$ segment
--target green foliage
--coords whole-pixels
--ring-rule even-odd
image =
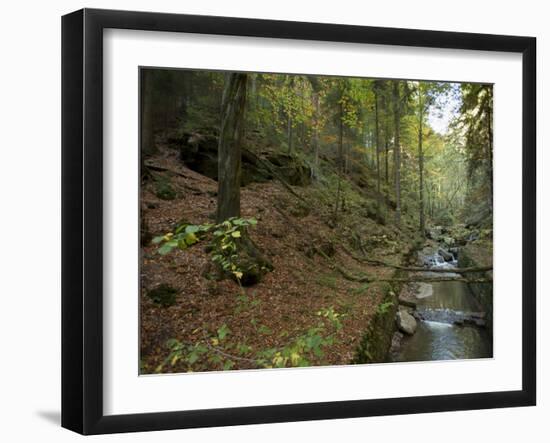
[[[322,286],[332,289],[336,289],[338,285],[338,280],[336,276],[327,274],[321,274],[317,279],[317,283]]]
[[[256,330],[261,334],[266,335],[270,335],[272,332],[272,330],[268,327],[264,325],[260,325],[260,327]]]
[[[169,353],[163,363],[156,368],[156,372],[161,373],[165,365],[169,364],[174,367],[179,361],[187,365],[189,371],[191,371],[191,365],[195,364],[201,357],[208,353],[209,349],[204,344],[199,342],[194,344],[183,343],[176,339],[168,339],[165,346],[169,349]]]
[[[352,294],[357,295],[364,293],[369,290],[369,283],[365,283],[356,288],[352,288],[349,290]]]
[[[243,292],[235,297],[237,302],[234,312],[237,314],[247,311],[260,305],[260,300],[253,298],[252,299]]]
[[[377,306],[376,311],[377,313],[382,315],[388,312],[390,309],[394,304],[392,301],[389,301],[381,303]]]
[[[286,345],[279,348],[271,348],[258,352],[258,365],[268,368],[274,367],[275,368],[303,366],[311,366],[313,358],[321,358],[325,356],[324,348],[333,345],[336,341],[335,333],[343,327],[341,321],[344,315],[336,312],[332,306],[328,308],[319,310],[317,314],[320,318],[328,320],[330,328],[335,332],[327,334],[327,326],[324,321],[320,321],[317,326],[309,328],[305,333],[300,335]]]
[[[157,252],[162,255],[166,255],[176,248],[183,250],[197,243],[211,230],[214,225],[210,224],[200,225],[182,224],[176,228],[175,232],[169,232],[164,235],[158,236],[152,239],[153,244],[161,244]]]
[[[176,299],[177,291],[176,289],[167,284],[162,284],[157,287],[147,292],[147,296],[155,303],[160,305],[163,307],[167,307],[171,306],[175,303]]]
[[[242,360],[252,367],[265,368],[277,368],[311,366],[316,359],[322,363],[326,348],[336,343],[336,333],[342,329],[342,320],[345,315],[335,311],[333,307],[320,309],[317,313],[319,320],[316,326],[311,327],[282,346],[254,350],[253,346],[240,342],[233,343],[229,340],[231,331],[225,323],[219,327],[214,335],[206,336],[194,343],[184,343],[176,339],[169,339],[166,343],[169,352],[163,363],[156,368],[156,372],[161,372],[166,365],[183,365],[187,371],[200,370],[201,366],[208,363],[214,364],[223,370],[229,370],[233,368],[236,360]],[[256,328],[260,334],[272,334],[272,330],[265,325],[260,325]],[[280,337],[288,336],[288,331],[283,331]]]
[[[230,332],[230,331],[226,324],[224,324],[218,329],[217,333],[218,339],[222,342],[225,338]]]
[[[163,200],[172,200],[176,198],[177,194],[171,184],[169,179],[165,177],[157,176],[155,179],[155,195],[159,198]]]
[[[444,84],[417,81],[327,77],[278,74],[249,74],[246,119],[246,146],[257,155],[272,154],[294,145],[294,152],[286,157],[314,165],[315,185],[299,191],[306,198],[319,203],[319,208],[313,208],[313,216],[325,221],[330,214],[323,213],[329,206],[340,212],[342,223],[328,224],[333,230],[328,236],[333,241],[349,235],[350,229],[361,231],[360,246],[375,258],[401,253],[409,237],[408,228],[416,225],[419,209],[425,210],[429,222],[455,223],[459,214],[480,213],[487,207],[491,191],[492,145],[492,85]],[[177,363],[185,363],[191,369],[199,369],[208,362],[224,369],[231,369],[239,360],[227,355],[247,359],[242,366],[265,367],[305,366],[320,362],[342,326],[342,315],[330,307],[317,312],[320,323],[314,321],[301,331],[273,331],[273,324],[259,324],[253,309],[260,301],[243,293],[235,296],[232,314],[245,313],[258,337],[271,344],[268,349],[256,349],[238,339],[240,331],[230,331],[226,324],[211,326],[206,338],[197,339],[203,347],[172,343]],[[155,238],[159,254],[165,255],[176,249],[183,250],[202,242],[208,242],[208,250],[216,267],[242,284],[246,266],[239,258],[245,247],[246,229],[256,223],[253,219],[232,218],[219,224],[181,224],[174,231]],[[181,89],[158,91],[164,102],[172,96],[184,96],[180,134],[204,131],[215,138],[219,132],[219,104],[223,82],[222,74],[195,72],[182,79]],[[443,111],[441,104],[451,102],[457,108],[446,112],[454,121],[446,134],[437,133],[433,116]],[[174,198],[176,193],[168,179],[155,179],[155,193],[161,198]],[[391,317],[396,303],[386,297],[376,308],[375,317]],[[339,288],[340,276],[326,274],[317,276],[317,284],[333,290]],[[289,201],[286,210],[295,218],[309,215],[311,207]],[[369,358],[381,358],[375,337],[371,336],[365,352]],[[400,223],[389,227],[399,204],[401,213]],[[367,293],[368,284],[348,290],[353,294]],[[338,309],[348,313],[346,301],[334,300]],[[485,228],[490,239],[490,225],[476,223],[479,229]],[[288,166],[272,161],[281,171]],[[358,217],[348,223],[346,213]],[[422,185],[423,191],[422,204],[418,193]],[[490,210],[483,220],[491,220]],[[283,337],[288,343],[275,342]]]
[[[329,320],[332,325],[337,331],[341,329],[342,327],[341,319],[343,315],[336,312],[332,306],[331,307],[324,309],[318,310],[317,315],[325,318]]]
[[[257,221],[253,218],[249,219],[237,218],[233,217],[213,227],[212,234],[213,238],[211,243],[212,249],[212,261],[218,265],[223,271],[232,274],[239,283],[243,275],[244,270],[239,267],[238,257],[239,239],[243,237],[246,231],[247,227],[256,225]]]
[[[212,237],[209,248],[212,261],[218,265],[223,271],[233,275],[239,283],[245,270],[239,268],[238,259],[239,240],[244,236],[248,227],[257,225],[257,221],[252,218],[248,219],[233,217],[219,224],[207,224],[201,225],[183,224],[177,227],[175,232],[170,232],[164,235],[155,237],[151,242],[161,245],[158,250],[158,254],[165,255],[169,253],[174,249],[184,250],[200,241],[208,234]]]
[[[304,157],[313,166],[313,174],[317,180],[335,171],[335,155],[345,160],[344,174],[349,178],[355,170],[369,183],[361,186],[371,191],[373,183],[386,197],[380,201],[384,207],[368,210],[370,217],[383,225],[389,223],[398,198],[394,186],[395,136],[400,128],[400,203],[403,219],[419,217],[419,159],[418,138],[422,135],[424,156],[423,203],[427,219],[434,219],[439,223],[454,223],[459,215],[464,219],[481,205],[491,205],[493,86],[485,84],[429,82],[425,81],[343,78],[302,75],[249,73],[246,107],[246,133],[250,145],[259,149],[281,150],[293,146],[293,153]],[[195,71],[151,70],[152,87],[151,91],[155,130],[177,137],[196,132],[216,135],[219,131],[219,112],[225,74],[219,72]],[[162,199],[173,199],[177,195],[170,182],[164,179],[155,184],[155,193]],[[449,130],[444,134],[439,134],[433,118],[444,114],[450,121]],[[339,146],[340,123],[343,127],[343,146]],[[342,199],[347,205],[354,196],[345,195]],[[382,183],[376,183],[376,172],[380,172]],[[300,208],[295,208],[298,215],[304,215]],[[419,130],[419,122],[423,122],[423,131]],[[342,180],[344,188],[349,180]]]

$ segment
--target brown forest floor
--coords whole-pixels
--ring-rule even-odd
[[[372,255],[399,262],[411,240],[398,232],[366,218],[358,218],[351,212],[342,214],[341,223],[337,229],[329,228],[324,215],[330,209],[319,204],[307,215],[298,210],[300,202],[278,182],[253,183],[241,189],[241,217],[255,217],[259,223],[248,231],[254,241],[273,263],[274,270],[266,275],[259,284],[245,289],[249,302],[243,303],[237,299],[241,288],[232,280],[213,281],[204,277],[203,273],[211,260],[202,242],[184,251],[176,250],[165,256],[158,255],[156,245],[149,244],[141,248],[140,344],[142,373],[154,373],[165,360],[169,352],[165,342],[172,338],[190,344],[204,339],[205,334],[215,335],[217,329],[226,324],[230,331],[228,338],[233,343],[245,344],[251,348],[249,355],[258,350],[283,346],[319,322],[318,310],[332,308],[342,316],[342,328],[336,332],[337,341],[326,350],[323,357],[313,357],[312,364],[347,365],[353,360],[356,350],[373,314],[383,298],[383,284],[364,284],[348,281],[330,267],[330,263],[320,255],[306,254],[309,244],[331,240],[336,250],[333,259],[342,267],[355,274],[390,276],[391,270],[361,264],[348,255],[340,245],[348,240],[352,230],[381,239],[380,244],[372,246]],[[216,206],[217,182],[188,169],[179,162],[174,151],[164,150],[150,161],[182,174],[160,173],[170,175],[171,184],[179,194],[176,199],[167,201],[155,197],[151,179],[142,186],[141,205],[143,219],[152,235],[167,233],[181,220],[194,224],[211,223]],[[163,283],[173,286],[178,292],[175,305],[162,308],[146,296],[147,291]],[[221,370],[224,361],[213,363],[203,359],[191,365],[181,360],[174,365],[164,364],[161,372]],[[294,189],[315,202],[315,186]],[[255,365],[244,360],[234,360],[233,370],[251,368]]]

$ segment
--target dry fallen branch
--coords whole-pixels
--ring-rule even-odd
[[[154,171],[161,172],[167,172],[186,178],[190,178],[186,175],[180,172],[173,169],[164,167],[159,165],[148,163],[144,163],[145,168],[147,168]]]
[[[357,277],[346,273],[345,278],[360,283],[383,282],[401,282],[405,283],[424,282],[447,282],[445,281],[453,282],[476,283],[492,283],[492,279],[488,278],[482,279],[470,279],[462,277],[454,277],[450,276],[446,277],[412,276],[407,278],[403,277],[390,277],[386,278],[372,277]]]

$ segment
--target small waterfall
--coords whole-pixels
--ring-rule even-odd
[[[414,315],[419,323],[415,335],[403,339],[401,346],[392,356],[393,361],[419,361],[457,359],[488,358],[492,357],[492,340],[485,328],[484,314],[480,305],[464,282],[456,281],[441,281],[443,282],[424,283],[418,284],[418,296],[415,301],[417,307]],[[448,269],[448,273],[423,272],[422,276],[458,276],[452,270],[458,267],[458,250],[447,251],[440,247],[435,250],[425,251],[419,255],[419,261],[425,268]],[[430,291],[426,290],[426,285],[431,285]]]

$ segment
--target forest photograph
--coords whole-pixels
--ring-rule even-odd
[[[154,374],[347,365],[493,358],[493,84],[409,79],[340,77],[320,75],[215,71],[141,67],[139,71],[140,123],[140,213],[139,374]]]

